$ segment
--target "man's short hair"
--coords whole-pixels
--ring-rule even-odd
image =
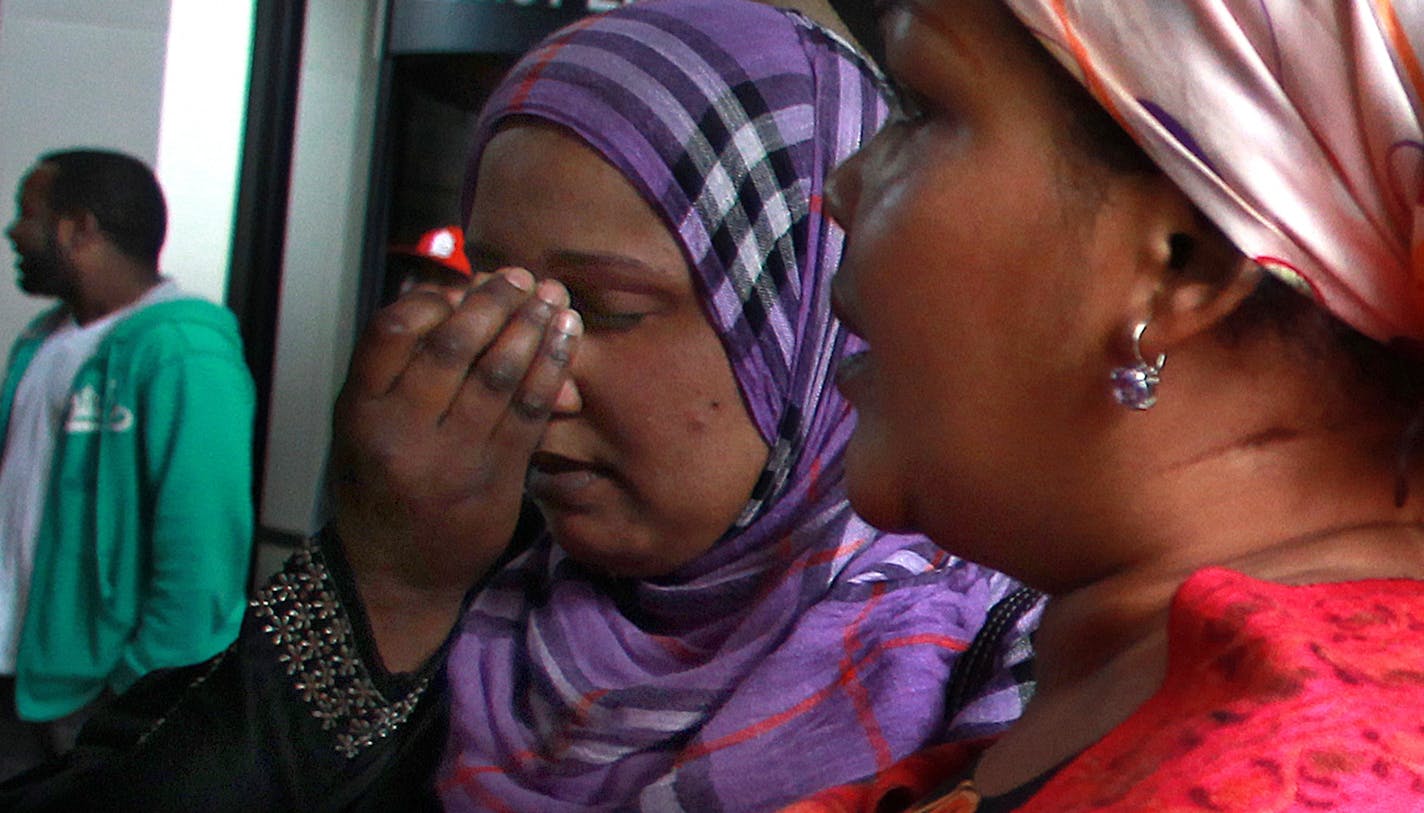
[[[51,152],[41,156],[40,163],[54,166],[56,171],[50,193],[50,208],[58,215],[74,215],[86,212],[93,214],[99,228],[121,252],[133,258],[155,266],[166,235],[167,211],[162,190],[152,170],[142,161],[132,156],[114,151],[98,149],[72,149]]]

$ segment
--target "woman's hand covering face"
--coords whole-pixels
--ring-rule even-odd
[[[337,526],[364,592],[369,582],[457,601],[504,551],[516,524],[527,462],[557,402],[566,408],[578,398],[566,371],[583,328],[562,285],[552,281],[538,282],[524,269],[507,269],[486,277],[455,303],[441,295],[418,290],[382,310],[359,342],[336,409],[335,444]]]

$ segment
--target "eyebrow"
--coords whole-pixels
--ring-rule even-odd
[[[602,252],[565,249],[546,253],[541,259],[546,270],[557,270],[561,275],[585,282],[602,281],[627,290],[661,290],[657,284],[675,280],[676,274],[673,269],[647,263],[627,255]],[[488,244],[477,242],[467,246],[472,261],[482,260],[496,266],[509,264],[506,256]],[[680,266],[676,271],[684,270]]]
[[[675,281],[675,274],[669,269],[649,264],[635,258],[624,255],[595,252],[566,251],[554,252],[546,256],[546,267],[551,270],[558,270],[566,283],[599,283],[612,286],[621,290],[648,293],[658,293],[664,290],[667,283]]]

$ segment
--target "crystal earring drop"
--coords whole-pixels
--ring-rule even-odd
[[[1154,363],[1148,363],[1142,356],[1140,340],[1149,323],[1146,319],[1135,326],[1130,340],[1135,363],[1111,370],[1110,379],[1113,395],[1118,403],[1135,410],[1147,410],[1157,402],[1156,388],[1160,380],[1160,374],[1166,360],[1166,353],[1159,354]]]

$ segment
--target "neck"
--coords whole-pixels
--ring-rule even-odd
[[[1086,748],[1124,721],[1156,692],[1166,677],[1168,656],[1168,617],[1171,598],[1188,574],[1159,574],[1154,578],[1138,574],[1107,580],[1050,600],[1034,639],[1036,691],[1021,720],[983,757],[975,776],[982,790],[991,795],[1008,791]],[[1330,558],[1312,554],[1309,548],[1325,546],[1337,552],[1356,546],[1416,563],[1424,560],[1424,523],[1387,521],[1340,528],[1286,545],[1282,548],[1320,564]],[[1409,575],[1420,578],[1417,565],[1379,567],[1379,554],[1374,566],[1360,567],[1360,562],[1336,561],[1311,574],[1295,567],[1299,582],[1327,582],[1351,578]]]
[[[1172,596],[1184,580],[1202,567],[1223,566],[1266,581],[1294,584],[1373,578],[1424,578],[1424,478],[1415,475],[1409,485],[1413,500],[1397,507],[1393,449],[1403,427],[1375,418],[1313,429],[1250,433],[1240,441],[1139,474],[1142,480],[1132,501],[1145,507],[1116,534],[1131,541],[1118,547],[1125,557],[1091,579],[1057,590],[1035,642],[1039,655],[1041,689],[1051,690],[1059,681],[1069,684],[1156,639],[1164,628]]]
[[[1199,361],[1180,351],[1174,359],[1175,398],[1165,398],[1148,414],[1115,419],[1067,479],[1073,487],[1050,491],[1052,511],[1023,512],[1038,525],[1014,528],[1023,539],[1050,541],[1008,562],[1008,569],[1053,595],[1035,638],[1037,691],[1022,720],[986,754],[976,774],[987,793],[1007,790],[1086,748],[1126,718],[1155,693],[1166,673],[1171,600],[1183,582],[1199,569],[1220,565],[1261,580],[1287,584],[1324,583],[1371,578],[1424,578],[1424,470],[1409,476],[1410,502],[1395,504],[1397,451],[1409,419],[1376,395],[1377,389],[1334,357],[1319,361],[1271,344],[1236,348],[1237,356],[1211,345],[1217,357]]]
[[[107,272],[90,276],[93,282],[82,290],[79,295],[67,301],[77,323],[86,325],[135,303],[160,282],[160,278],[150,270],[133,269],[131,270]]]

